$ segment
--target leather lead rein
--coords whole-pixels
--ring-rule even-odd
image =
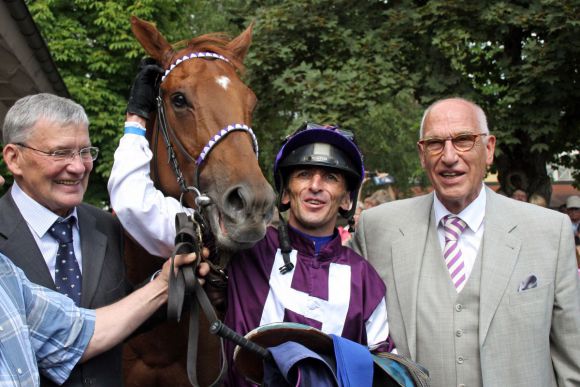
[[[196,274],[200,259],[202,245],[200,225],[185,213],[177,213],[176,218],[176,231],[175,248],[171,258],[171,272],[169,277],[168,314],[168,319],[180,321],[184,306],[190,309],[188,342],[187,349],[187,372],[190,383],[195,387],[199,386],[196,367],[197,361],[200,305],[211,326],[221,323],[206,293],[198,281]],[[210,386],[218,386],[227,372],[227,366],[223,338],[219,337],[221,362],[220,372]],[[194,263],[178,267],[175,273],[174,259],[177,254],[187,254],[193,252],[198,256]]]

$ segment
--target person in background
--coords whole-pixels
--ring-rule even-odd
[[[12,260],[32,282],[60,292],[70,297],[79,306],[92,309],[111,304],[124,296],[128,292],[122,255],[122,231],[118,220],[106,211],[84,203],[83,199],[99,149],[91,145],[88,118],[82,106],[69,99],[42,93],[21,98],[7,112],[3,126],[3,158],[15,182],[0,200],[0,251]],[[104,386],[122,386],[121,346],[117,346],[76,367],[62,386],[70,387],[90,384]],[[45,387],[57,385],[42,375],[40,384]]]
[[[574,236],[577,262],[578,266],[578,272],[580,276],[580,196],[575,195],[567,198],[566,205],[566,214],[569,216],[572,223],[572,229]]]
[[[390,332],[400,354],[426,366],[434,387],[467,386],[580,386],[580,280],[575,268],[574,244],[570,231],[570,220],[558,212],[509,199],[497,194],[483,184],[486,169],[493,162],[496,139],[489,131],[485,114],[477,104],[461,98],[449,98],[435,102],[424,112],[417,146],[420,160],[434,188],[434,192],[423,196],[386,203],[363,212],[351,245],[372,263],[387,285],[387,304]]]
[[[512,194],[511,197],[512,199],[524,202],[527,202],[528,200],[528,196],[526,192],[524,190],[520,189],[516,189]]]
[[[383,203],[386,203],[395,200],[395,197],[388,190],[384,189],[379,189],[371,194],[371,195],[364,199],[364,208],[366,209],[374,207]]]
[[[572,230],[575,236],[580,236],[580,196],[574,195],[567,198],[566,203],[566,211],[572,223]]]
[[[537,205],[543,207],[547,208],[548,206],[546,198],[540,194],[536,193],[533,193],[529,198],[529,203]]]

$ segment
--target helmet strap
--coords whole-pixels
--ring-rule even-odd
[[[351,206],[349,210],[344,210],[341,208],[339,208],[339,214],[350,222],[350,220],[354,218],[353,217],[356,211],[357,203],[357,195],[353,195]]]
[[[286,222],[282,215],[280,214],[279,218],[278,233],[280,248],[284,262],[284,264],[279,268],[280,274],[286,274],[294,269],[294,264],[290,260],[290,253],[292,250],[288,233],[288,227]]]
[[[354,233],[355,231],[355,222],[354,217],[351,217],[347,220],[348,224],[348,230],[350,234]]]
[[[281,172],[279,172],[275,178],[278,180],[278,186],[280,187],[280,191],[278,193],[276,198],[277,202],[276,204],[279,212],[281,213],[286,211],[290,208],[288,204],[284,204],[282,203],[282,199],[284,192],[285,188],[284,179]]]

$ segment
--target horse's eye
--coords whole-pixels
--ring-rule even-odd
[[[171,101],[174,107],[178,108],[182,108],[186,107],[187,103],[187,100],[184,95],[180,93],[177,93],[171,97]]]

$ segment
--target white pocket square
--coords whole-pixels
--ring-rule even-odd
[[[529,276],[520,283],[518,290],[518,292],[520,292],[535,288],[538,286],[538,282],[537,277],[533,274]]]

